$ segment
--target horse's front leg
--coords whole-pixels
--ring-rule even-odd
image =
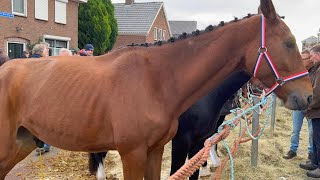
[[[128,152],[125,147],[123,152],[122,150],[118,150],[121,157],[122,162],[123,166],[123,171],[124,179],[127,180],[142,180],[144,175],[144,172],[146,168],[147,156],[147,148],[144,146],[138,146],[138,147]]]
[[[33,137],[29,131],[24,128],[19,128],[16,136],[11,136],[9,132],[10,130],[10,125],[9,128],[4,126],[5,128],[2,129],[0,135],[0,180],[3,180],[5,177],[14,166],[19,162],[29,155],[36,147],[36,145],[34,141],[33,142]]]
[[[148,152],[147,159],[147,167],[145,171],[144,179],[147,180],[160,180],[161,169],[162,157],[164,149],[164,146],[160,147],[159,147]]]

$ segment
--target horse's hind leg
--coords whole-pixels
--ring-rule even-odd
[[[180,169],[185,163],[186,159],[188,155],[188,151],[190,150],[192,141],[190,137],[188,136],[175,136],[172,141],[172,145],[171,160],[171,170],[170,175],[172,175]]]
[[[197,142],[196,143],[193,147],[192,146],[188,154],[188,158],[190,159],[198,153],[204,146],[204,140],[201,140]],[[195,171],[193,175],[188,179],[190,180],[198,180],[199,174],[199,169]]]
[[[22,127],[18,129],[18,133],[15,135],[10,135],[9,131],[9,127],[7,130],[3,129],[2,133],[1,131],[0,142],[0,180],[3,180],[5,177],[16,164],[22,160],[27,156],[36,148],[35,143],[33,140],[33,136],[32,135],[29,131]]]
[[[162,145],[162,147],[154,149],[148,152],[147,159],[147,167],[146,167],[144,179],[147,180],[160,180],[161,168],[162,156],[163,154],[164,148]]]

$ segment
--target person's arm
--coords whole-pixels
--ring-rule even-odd
[[[318,69],[315,75],[313,91],[313,94],[312,101],[309,107],[313,109],[319,109],[320,107],[320,69]]]

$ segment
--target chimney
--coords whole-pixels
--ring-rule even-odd
[[[125,0],[125,5],[132,5],[134,2],[134,0]]]

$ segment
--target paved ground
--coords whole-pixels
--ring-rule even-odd
[[[38,162],[40,159],[36,152],[34,151],[22,161],[15,166],[6,177],[5,180],[23,180],[28,179],[24,177],[31,173],[31,168],[30,164],[36,162]],[[56,156],[59,151],[59,149],[52,147],[51,146],[51,150],[49,153],[45,153],[43,156],[43,158],[47,158]]]

